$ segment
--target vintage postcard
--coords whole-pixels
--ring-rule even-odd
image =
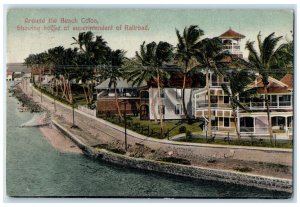
[[[294,9],[203,9],[199,8],[191,9],[102,8],[98,6],[86,8],[58,8],[18,7],[8,6],[6,17],[6,195],[10,197],[90,197],[123,198],[222,198],[289,199],[293,197],[294,113]]]

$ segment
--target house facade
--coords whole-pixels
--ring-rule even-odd
[[[204,88],[198,91],[194,94],[194,117],[208,121],[209,113],[211,118],[212,133],[218,135],[225,136],[229,134],[233,137],[236,136],[236,128],[233,116],[233,112],[230,105],[230,99],[224,92],[221,86],[223,84],[229,84],[228,79],[224,76],[215,74],[211,72],[209,75],[210,83],[209,87],[210,95],[210,107],[208,104],[208,89]],[[276,80],[275,78],[269,77],[268,94],[270,102],[270,113],[273,136],[279,139],[291,139],[293,132],[292,128],[293,122],[293,77],[291,74],[287,74],[280,80]],[[254,90],[255,92],[252,97],[239,97],[240,102],[250,110],[246,111],[238,108],[236,116],[237,127],[242,137],[249,137],[254,136],[264,138],[269,137],[268,119],[267,112],[267,108],[264,100],[265,96],[261,77],[257,76],[254,82],[248,86],[248,90]],[[224,50],[243,60],[243,54],[241,50],[240,42],[245,36],[234,31],[230,27],[230,29],[218,37],[222,40]]]
[[[117,80],[116,93],[112,87],[109,87],[109,78],[100,84],[95,87],[97,95],[97,100],[96,107],[98,115],[105,114],[118,114],[115,95],[117,95],[118,104],[120,108],[121,114],[125,113],[129,115],[136,115],[134,116],[140,115],[140,119],[149,119],[149,109],[148,100],[149,96],[148,91],[146,87],[146,82],[139,87],[132,86],[132,82],[128,82],[124,79]]]
[[[42,68],[44,69],[38,68],[32,68],[31,73],[31,82],[36,83],[41,83],[43,85],[50,85],[54,78],[54,76],[51,69],[49,68]]]
[[[149,97],[150,119],[154,120],[153,106],[156,115],[159,120],[160,116],[160,108],[162,112],[161,115],[162,115],[162,119],[166,120],[181,119],[185,118],[183,108],[182,97],[183,95],[182,88],[178,87],[165,87],[161,89],[160,97],[161,103],[159,101],[158,88],[155,88],[149,89],[149,94],[153,93],[154,97]],[[189,117],[193,117],[193,110],[194,106],[193,95],[197,89],[198,88],[186,88],[185,91],[185,103],[187,111]],[[151,104],[152,102],[153,100],[153,104]]]
[[[160,87],[160,99],[158,88],[156,83],[151,83],[152,87],[149,88],[149,106],[150,120],[155,120],[155,115],[159,119],[161,114],[163,120],[185,119],[182,99],[183,97],[183,88],[182,90],[183,82],[183,77],[181,73],[177,71],[174,68],[169,71],[170,76],[170,80],[162,80]],[[192,118],[194,117],[194,94],[199,91],[203,87],[205,78],[203,74],[197,74],[186,78],[186,85],[184,94],[185,106],[189,117]]]
[[[13,81],[13,78],[14,72],[10,71],[7,70],[6,79],[8,81]]]
[[[228,52],[231,54],[235,55],[240,58],[243,58],[243,55],[240,44],[241,39],[245,38],[245,36],[237,32],[236,32],[230,28],[228,28],[230,29],[219,36],[219,37],[222,41],[223,45],[223,50],[224,52]]]
[[[278,139],[291,139],[293,133],[292,129],[293,121],[293,77],[291,74],[287,74],[280,80],[276,80],[275,78],[269,77],[268,94],[270,102],[270,113],[273,135]],[[237,127],[242,137],[258,136],[262,138],[267,138],[269,135],[268,125],[267,108],[264,100],[265,96],[261,77],[257,76],[254,82],[248,86],[248,90],[254,90],[253,95],[245,97],[241,96],[238,98],[242,104],[250,110],[248,112],[238,108],[236,116],[237,118]],[[224,92],[221,87],[222,84],[227,84],[228,82],[225,77],[211,74],[210,89],[210,109],[212,129],[212,133],[216,135],[227,135],[236,136],[236,130],[233,116],[233,112],[230,106],[230,101],[228,96]],[[195,105],[194,112],[196,118],[204,118],[208,120],[209,113],[208,96],[208,90],[205,89],[194,94]]]

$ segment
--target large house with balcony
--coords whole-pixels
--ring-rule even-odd
[[[292,128],[293,122],[293,77],[291,74],[287,74],[280,80],[276,80],[275,78],[269,77],[269,84],[267,88],[270,108],[270,113],[272,128],[274,134],[278,138],[291,138],[293,132]],[[264,101],[265,95],[261,77],[259,75],[254,82],[248,87],[256,90],[257,95],[247,98],[240,97],[240,101],[247,105],[251,111],[251,113],[248,113],[242,110],[239,114],[239,125],[241,133],[246,134],[253,134],[263,136],[269,134],[267,125],[268,121],[266,111],[268,110]]]
[[[276,80],[275,78],[269,77],[269,84],[267,88],[270,102],[270,112],[273,134],[279,139],[290,139],[292,135],[293,113],[293,77],[291,74],[287,74],[280,80]],[[268,128],[267,109],[264,101],[265,93],[263,87],[261,76],[257,76],[254,82],[248,85],[247,90],[255,90],[252,96],[240,96],[239,99],[241,103],[250,110],[248,112],[238,108],[237,115],[237,126],[242,137],[258,136],[261,137],[268,137],[269,133]],[[221,85],[229,82],[224,76],[217,76],[212,73],[210,75],[211,80],[209,89],[210,91],[210,103],[212,133],[216,135],[227,135],[228,133],[232,136],[236,136],[236,132],[233,115],[233,112],[230,106],[230,101],[222,89]],[[203,118],[207,120],[209,115],[208,106],[208,90],[205,88],[194,94],[194,113],[196,118]]]
[[[228,133],[232,136],[236,136],[236,132],[233,115],[233,112],[230,106],[230,101],[222,89],[221,84],[228,84],[228,80],[226,76],[218,75],[210,72],[209,76],[210,82],[209,88],[210,94],[210,106],[208,106],[208,88],[198,89],[194,94],[193,101],[194,111],[193,113],[195,118],[201,118],[208,121],[209,111],[210,111],[212,130],[213,134],[227,135]],[[280,80],[270,77],[269,76],[268,94],[270,102],[270,112],[273,134],[279,139],[290,139],[292,135],[293,113],[293,77],[291,74],[287,74]],[[269,133],[268,128],[267,109],[264,101],[265,93],[264,91],[261,77],[257,76],[254,82],[248,86],[248,90],[254,90],[253,97],[246,97],[240,96],[239,99],[252,112],[244,111],[238,108],[237,117],[237,127],[242,137],[257,136],[264,137],[268,137]],[[240,42],[245,36],[234,31],[230,27],[230,29],[218,37],[222,40],[224,50],[242,60],[243,56],[240,45]]]

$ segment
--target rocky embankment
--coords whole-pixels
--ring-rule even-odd
[[[23,109],[24,108],[25,108],[29,109],[27,110],[33,113],[34,112],[41,112],[45,111],[38,103],[34,102],[32,98],[23,93],[23,92],[17,85],[16,87],[12,87],[9,89],[9,93],[13,94],[11,95],[17,98],[20,103],[21,101]]]

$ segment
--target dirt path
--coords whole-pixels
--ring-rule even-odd
[[[286,178],[292,178],[292,153],[272,153],[242,149],[217,148],[209,147],[200,147],[180,145],[173,145],[155,142],[149,140],[142,141],[138,138],[128,135],[128,143],[130,147],[135,148],[139,144],[138,146],[144,146],[152,150],[150,150],[149,154],[145,153],[145,157],[149,156],[150,157],[153,153],[162,156],[174,156],[184,158],[190,160],[193,165],[201,166],[219,169],[236,170],[250,169],[249,173]],[[75,112],[75,123],[79,128],[71,128],[72,122],[72,110],[56,103],[56,112],[54,112],[54,106],[53,101],[43,97],[42,102],[43,107],[47,108],[51,114],[52,118],[68,129],[73,133],[79,135],[84,138],[83,142],[90,146],[101,144],[113,143],[118,146],[124,148],[124,133],[98,122],[79,113]],[[39,103],[41,102],[40,93],[34,92],[33,100]],[[54,132],[44,131],[47,137],[52,137]],[[29,86],[26,93],[31,96],[31,89]],[[63,144],[65,143],[53,141],[57,145]]]

